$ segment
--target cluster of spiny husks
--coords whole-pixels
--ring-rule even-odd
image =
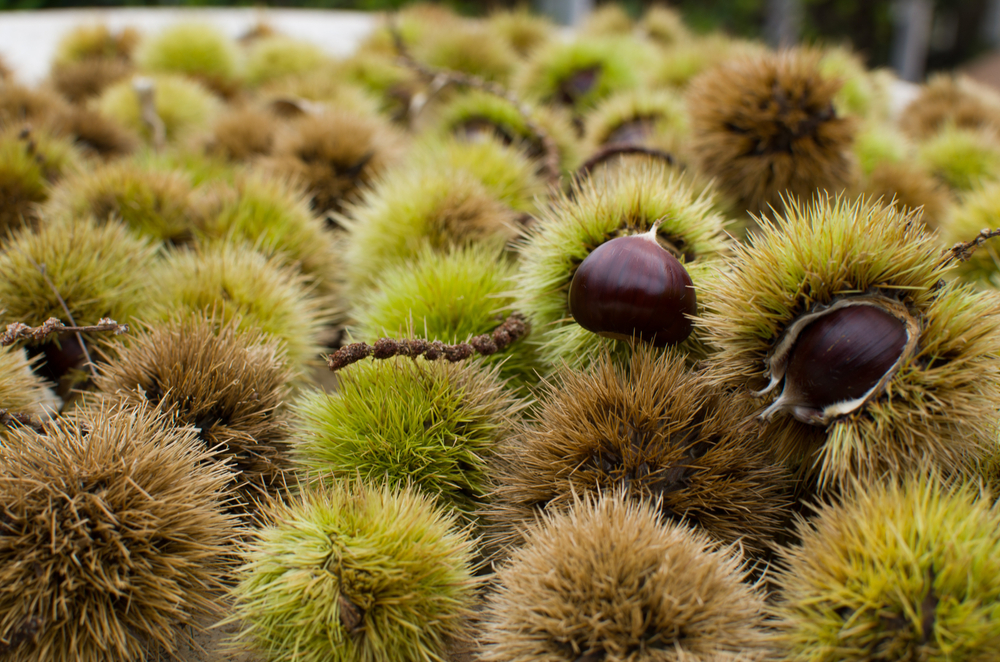
[[[760,44],[691,32],[677,13],[658,6],[637,19],[615,5],[604,6],[570,38],[523,9],[470,20],[433,5],[415,5],[380,23],[351,56],[339,60],[262,22],[237,41],[206,24],[181,22],[157,33],[81,26],[62,39],[48,79],[33,88],[0,67],[0,417],[0,661],[133,662],[198,654],[306,661],[701,662],[1000,659],[1000,478],[996,406],[1000,396],[1000,249],[989,241],[1000,210],[1000,95],[963,77],[937,76],[899,113],[891,101],[895,82],[842,47],[771,50]],[[234,634],[221,650],[201,629]]]

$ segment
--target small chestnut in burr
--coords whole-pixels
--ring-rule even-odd
[[[661,346],[683,342],[692,332],[692,317],[697,311],[697,299],[691,278],[679,260],[658,243],[655,225],[648,233],[615,238],[599,246],[580,264],[570,284],[569,305],[571,315],[580,326],[601,336],[621,340],[637,337]]]

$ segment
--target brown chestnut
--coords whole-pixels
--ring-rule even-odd
[[[794,326],[776,353],[779,363],[772,362],[772,381],[779,373],[784,385],[781,395],[764,414],[786,409],[797,419],[810,424],[824,424],[836,417],[855,411],[871,398],[890,379],[906,356],[914,341],[915,324],[899,305],[887,308],[872,302],[849,300],[821,312],[805,316]]]
[[[610,132],[604,141],[604,145],[619,144],[645,144],[655,133],[655,119],[646,117],[638,117],[618,125],[614,130]]]
[[[514,142],[514,138],[502,127],[489,119],[484,117],[470,117],[453,128],[453,132],[455,135],[470,142],[478,142],[489,139],[496,139],[506,145],[510,145]]]
[[[616,339],[630,339],[637,337],[657,345],[675,344],[684,341],[692,331],[692,317],[697,311],[696,295],[691,278],[681,263],[657,242],[655,226],[649,233],[615,238],[599,246],[586,257],[573,276],[569,291],[569,306],[571,315],[580,326],[601,336]]]

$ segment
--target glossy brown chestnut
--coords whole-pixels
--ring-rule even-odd
[[[636,336],[660,346],[683,342],[690,335],[692,328],[691,318],[697,311],[696,294],[690,277],[682,264],[658,243],[653,230],[646,234],[615,238],[597,247],[579,266],[570,284],[569,297],[570,313],[580,326],[601,336],[617,339],[630,339]]]
[[[785,391],[791,402],[818,410],[839,402],[851,401],[865,396],[898,361],[907,343],[907,330],[902,321],[878,307],[867,305],[857,305],[839,309],[816,319],[803,329],[791,350],[785,375]]]

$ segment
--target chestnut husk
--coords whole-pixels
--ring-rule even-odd
[[[559,87],[558,99],[560,103],[569,106],[575,105],[577,101],[591,91],[597,83],[602,71],[602,67],[598,65],[577,70],[568,75],[560,82]]]
[[[760,415],[766,419],[785,410],[798,420],[811,425],[826,425],[835,419],[858,410],[881,393],[903,363],[913,355],[919,335],[919,325],[900,302],[878,295],[842,299],[829,306],[798,318],[787,330],[767,361],[771,381],[769,386],[755,395],[765,395],[783,383],[782,394]]]
[[[697,299],[691,278],[679,260],[658,243],[655,226],[646,234],[618,237],[600,245],[585,258],[574,275],[569,288],[569,311],[580,326],[601,336],[619,340],[630,340],[636,337],[659,346],[677,344],[687,339],[693,328],[692,317],[697,313]]]

